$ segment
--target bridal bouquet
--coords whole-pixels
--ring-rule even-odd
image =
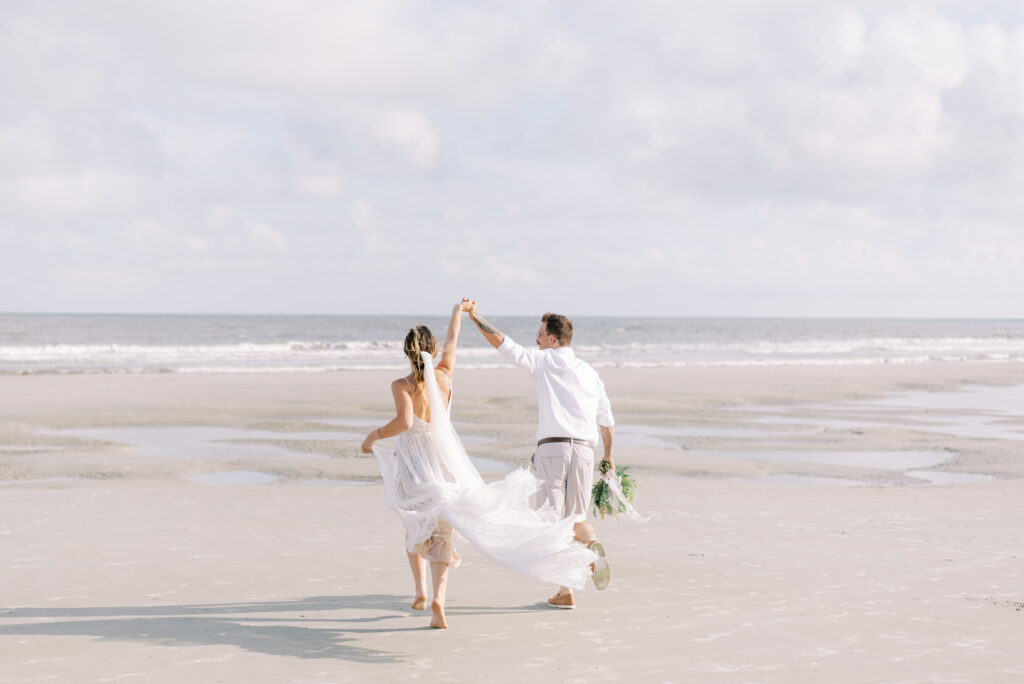
[[[617,467],[614,475],[608,471],[612,468],[608,462],[602,461],[599,466],[601,475],[592,487],[592,507],[595,516],[616,518],[622,515],[628,515],[635,520],[642,521],[647,520],[637,512],[633,505],[637,490],[637,482],[628,472],[628,466]]]

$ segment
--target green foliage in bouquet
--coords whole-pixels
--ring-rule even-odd
[[[621,501],[615,506],[607,483],[602,479],[598,478],[592,489],[592,504],[594,515],[604,519],[606,515],[614,518],[626,513],[626,507]],[[631,505],[634,501],[638,484],[628,472],[629,466],[621,466],[616,468],[616,474],[619,478],[624,497]],[[603,460],[598,467],[603,475],[610,469],[610,464]]]

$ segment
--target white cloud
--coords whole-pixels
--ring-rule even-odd
[[[247,227],[251,242],[257,251],[275,255],[287,252],[289,249],[288,241],[276,230],[268,226],[261,224],[253,224]]]
[[[440,138],[426,117],[419,112],[407,110],[397,110],[386,113],[375,128],[375,134],[380,142],[399,151],[403,157],[416,166],[422,168],[429,168],[436,160],[440,145]]]
[[[7,5],[0,12],[0,240],[0,274],[0,310],[414,311],[470,292],[508,312],[534,311],[554,299],[567,311],[585,313],[1022,315],[1015,293],[1024,287],[1024,160],[1024,10],[1012,4],[787,1],[780,3],[548,2],[503,3],[305,2],[299,6],[259,0],[240,13],[232,2],[190,0],[172,5],[110,1]]]

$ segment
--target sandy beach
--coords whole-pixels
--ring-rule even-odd
[[[384,506],[375,463],[357,450],[364,433],[391,418],[388,371],[252,374],[52,374],[0,376],[0,682],[630,681],[635,682],[1024,682],[1024,458],[1024,364],[933,363],[908,365],[602,369],[618,422],[617,461],[632,467],[641,485],[637,504],[650,522],[595,521],[614,573],[608,591],[583,591],[575,611],[555,611],[542,604],[553,588],[495,566],[463,543],[464,564],[451,574],[448,631],[428,630],[428,615],[410,610],[411,587],[398,518]],[[488,479],[528,461],[536,411],[530,379],[517,371],[467,370],[457,375],[454,421]]]

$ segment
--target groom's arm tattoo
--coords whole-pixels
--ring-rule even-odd
[[[482,319],[475,316],[471,316],[471,318],[481,331],[485,333],[492,334],[499,334],[499,331],[490,325]]]
[[[504,342],[505,336],[499,331],[474,312],[470,312],[470,317],[489,343],[495,348],[500,347]]]

